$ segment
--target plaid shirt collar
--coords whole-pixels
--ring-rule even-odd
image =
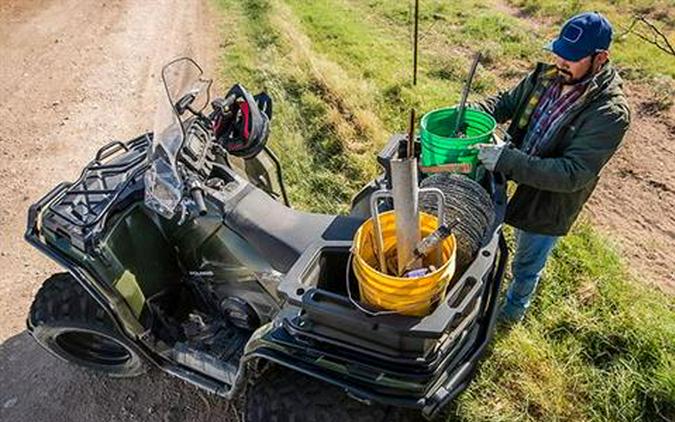
[[[531,119],[527,134],[523,143],[523,151],[531,155],[539,155],[547,149],[560,120],[586,92],[589,80],[574,85],[566,92],[562,94],[563,86],[561,82],[556,80],[550,84],[544,93],[535,109]]]

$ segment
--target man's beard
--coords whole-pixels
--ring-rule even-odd
[[[591,64],[586,72],[581,77],[577,78],[573,78],[573,75],[568,71],[564,69],[557,67],[556,68],[558,72],[558,81],[563,85],[574,85],[586,80],[594,73],[594,66]]]

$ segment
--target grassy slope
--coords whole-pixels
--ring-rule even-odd
[[[461,2],[423,1],[419,87],[412,89],[410,82],[408,4],[393,0],[315,0],[217,0],[228,15],[230,45],[222,63],[230,81],[239,80],[253,89],[265,87],[276,101],[272,146],[283,161],[292,201],[297,207],[317,211],[347,210],[349,197],[377,171],[372,157],[391,132],[403,129],[407,110],[412,104],[422,111],[456,102],[470,52],[478,46],[487,51],[487,60],[477,79],[476,92],[482,96],[492,92],[519,77],[533,59],[543,58],[540,48],[542,34],[549,34],[552,28],[534,26],[473,0]],[[500,333],[474,384],[456,403],[458,420],[654,420],[675,415],[675,300],[631,282],[618,257],[590,227],[582,222],[558,247],[527,321],[508,333]],[[544,17],[555,13],[552,0],[517,2],[531,13]],[[664,68],[648,65],[643,72],[654,78]],[[620,66],[633,63],[629,53],[616,55]],[[625,2],[616,0],[614,10],[622,10]],[[670,76],[675,72],[672,65],[662,73]]]

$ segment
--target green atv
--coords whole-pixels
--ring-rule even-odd
[[[445,195],[445,217],[462,221],[455,229],[459,245],[457,271],[445,296],[428,316],[368,315],[347,296],[348,283],[358,302],[357,283],[348,264],[354,233],[370,215],[370,195],[390,184],[389,163],[407,143],[407,136],[394,135],[377,158],[384,171],[354,198],[350,215],[321,215],[292,210],[289,206],[278,160],[265,144],[272,114],[271,100],[265,93],[253,97],[237,84],[225,97],[209,100],[210,82],[192,59],[180,58],[163,67],[162,76],[168,101],[161,101],[153,131],[127,142],[113,142],[101,148],[75,183],[61,183],[29,209],[26,240],[67,270],[49,277],[37,294],[27,321],[29,332],[43,347],[61,359],[117,377],[139,376],[151,365],[229,400],[245,391],[247,421],[393,421],[419,417],[434,418],[467,386],[494,331],[497,298],[507,253],[501,230],[505,203],[505,181],[486,171],[476,181],[455,175],[421,176],[423,185],[439,187]]]

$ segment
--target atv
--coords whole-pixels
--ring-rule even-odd
[[[497,299],[507,255],[502,229],[505,201],[505,180],[485,170],[475,178],[444,174],[420,175],[421,185],[438,187],[445,195],[445,217],[462,221],[455,229],[459,245],[457,269],[444,297],[427,316],[364,313],[349,260],[355,232],[371,215],[371,195],[391,185],[390,163],[405,146],[409,136],[394,134],[376,158],[383,171],[353,198],[350,215],[322,215],[290,208],[279,161],[267,145],[273,101],[265,93],[253,96],[236,84],[225,97],[209,99],[211,82],[193,60],[181,57],[164,66],[161,74],[166,96],[159,104],[154,130],[126,142],[116,141],[102,147],[74,183],[61,183],[29,209],[25,239],[68,271],[50,276],[35,296],[27,321],[29,332],[39,344],[58,358],[117,377],[139,376],[152,365],[227,400],[245,393],[245,418],[250,421],[386,421],[437,417],[467,386],[494,332]],[[392,205],[386,200],[378,205],[383,210]],[[417,138],[414,153],[421,154]]]

